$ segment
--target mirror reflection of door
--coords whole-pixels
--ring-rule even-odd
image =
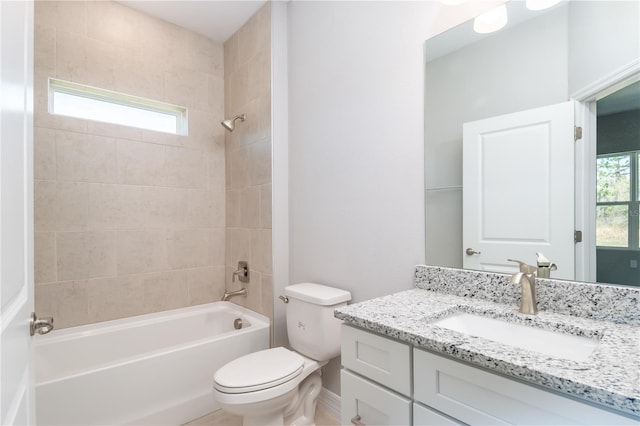
[[[598,282],[604,282],[628,285],[640,285],[640,214],[640,82],[635,82],[597,101],[596,105],[597,113],[596,205],[596,277]]]
[[[472,248],[461,253],[464,268],[510,273],[518,271],[518,266],[507,259],[516,259],[530,264],[536,252],[542,253],[557,266],[553,278],[574,279],[574,199],[572,195],[574,184],[574,103],[570,101],[465,123],[463,127],[463,247]]]

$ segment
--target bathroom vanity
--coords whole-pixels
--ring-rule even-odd
[[[557,424],[640,425],[640,289],[538,279],[538,315],[518,314],[518,288],[509,283],[509,275],[420,266],[416,270],[416,288],[338,309],[335,316],[345,321],[342,330],[342,424],[414,424],[431,425],[454,424]]]

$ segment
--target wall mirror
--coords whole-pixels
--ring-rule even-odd
[[[463,244],[463,230],[472,220],[464,214],[468,212],[462,195],[472,193],[463,175],[470,172],[463,165],[463,129],[466,123],[473,123],[577,100],[572,108],[572,119],[589,129],[589,141],[579,140],[572,148],[573,163],[566,161],[573,185],[564,189],[562,198],[573,208],[572,222],[562,234],[571,238],[571,262],[563,261],[551,277],[640,286],[640,228],[638,216],[640,191],[640,85],[637,81],[640,73],[640,3],[636,1],[563,1],[545,10],[529,11],[525,1],[506,2],[508,22],[501,30],[486,35],[474,32],[472,20],[425,41],[425,165],[426,263],[430,265],[475,268],[464,264],[467,246]],[[560,184],[551,173],[539,191],[495,190],[489,180],[483,181],[484,188],[491,194],[494,208],[503,214],[493,221],[494,228],[505,229],[511,217],[535,218],[546,215],[551,222],[565,210],[554,201],[547,203],[546,193]],[[540,153],[523,145],[507,155],[508,148],[485,154],[501,160],[482,163],[496,171],[494,180],[515,184],[522,175],[536,180],[541,168],[540,158],[555,157],[555,148]],[[500,242],[511,241],[522,250],[521,260],[534,264],[537,250],[546,254],[544,245],[528,244],[526,239],[517,241],[510,235],[502,235]],[[510,272],[512,267],[489,262],[476,269]],[[574,230],[582,230],[585,237],[582,243],[573,244]],[[481,226],[492,228],[485,211]],[[527,137],[517,133],[513,139],[520,142]],[[532,230],[529,241],[540,240]]]

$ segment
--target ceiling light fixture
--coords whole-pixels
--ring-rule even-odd
[[[551,7],[559,3],[562,0],[526,0],[526,5],[527,9],[534,11],[536,11],[546,9]]]
[[[506,25],[508,20],[506,5],[503,4],[480,15],[475,18],[473,27],[475,32],[482,34],[498,31]]]
[[[441,4],[449,6],[456,6],[467,2],[470,0],[439,0]]]

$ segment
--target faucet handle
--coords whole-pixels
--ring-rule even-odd
[[[512,259],[506,259],[511,262],[515,262],[519,264],[519,269],[521,273],[530,274],[531,274],[537,271],[537,267],[532,266],[525,263],[521,261]]]

